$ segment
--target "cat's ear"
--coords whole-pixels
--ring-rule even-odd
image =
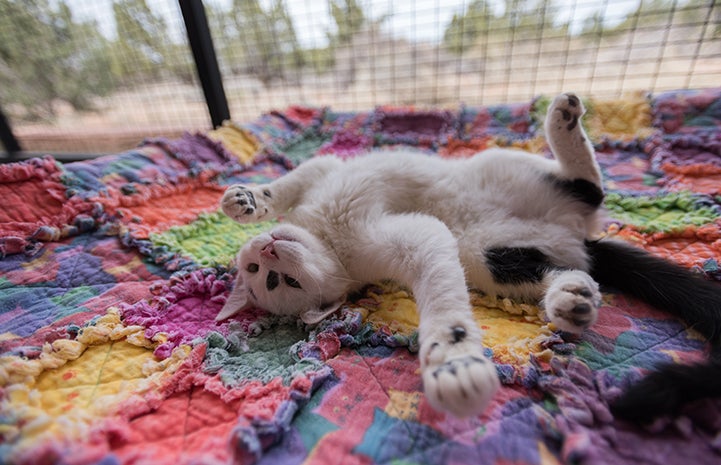
[[[230,294],[221,310],[215,318],[215,321],[221,321],[226,319],[245,309],[252,307],[247,298],[247,290],[240,277],[238,277]]]
[[[300,317],[303,322],[310,325],[316,324],[339,309],[345,302],[345,297],[333,302],[325,304],[319,307],[314,307],[301,312]]]

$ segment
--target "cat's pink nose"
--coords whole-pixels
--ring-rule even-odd
[[[276,252],[275,253],[274,242],[276,241],[272,241],[261,249],[260,254],[262,257],[269,258],[278,258]]]

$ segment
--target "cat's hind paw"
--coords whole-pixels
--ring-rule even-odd
[[[258,188],[252,188],[241,185],[232,185],[226,191],[221,201],[221,208],[226,215],[238,222],[243,223],[248,223],[261,220],[270,214],[270,207],[267,203],[265,197],[270,197],[269,191]]]
[[[580,270],[562,272],[553,279],[545,294],[542,305],[548,319],[562,330],[578,334],[591,325],[596,321],[598,313],[602,300],[598,285],[589,275]]]
[[[425,397],[435,409],[448,412],[460,418],[477,415],[485,409],[498,389],[500,384],[495,367],[491,361],[484,356],[479,333],[469,334],[463,326],[454,326],[438,332],[438,337],[431,336],[428,340],[422,341],[421,354],[422,375]]]
[[[580,99],[574,93],[565,93],[556,97],[552,102],[548,112],[550,122],[552,123],[551,129],[571,131],[578,127],[581,116],[585,113],[585,109]]]

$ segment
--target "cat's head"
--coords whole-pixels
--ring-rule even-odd
[[[345,300],[349,281],[347,274],[334,252],[318,238],[303,228],[288,224],[281,224],[268,233],[263,233],[249,241],[240,251],[236,258],[238,273],[234,287],[224,306],[217,316],[216,321],[225,319],[246,308],[256,307],[281,315],[298,315],[306,323],[315,324],[338,309]]]

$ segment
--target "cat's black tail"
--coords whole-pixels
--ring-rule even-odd
[[[591,262],[591,276],[602,285],[609,286],[683,319],[689,325],[705,336],[713,347],[708,361],[690,365],[668,364],[660,367],[631,388],[612,405],[612,409],[617,416],[642,423],[660,415],[676,413],[684,403],[700,398],[721,396],[721,285],[707,280],[678,265],[650,254],[640,249],[619,241],[611,240],[602,240],[586,243]]]
[[[683,405],[694,400],[721,396],[721,350],[715,345],[708,361],[687,365],[670,363],[664,364],[632,386],[611,404],[611,410],[615,416],[638,423],[648,423],[653,419],[665,414],[677,415],[682,409]]]

